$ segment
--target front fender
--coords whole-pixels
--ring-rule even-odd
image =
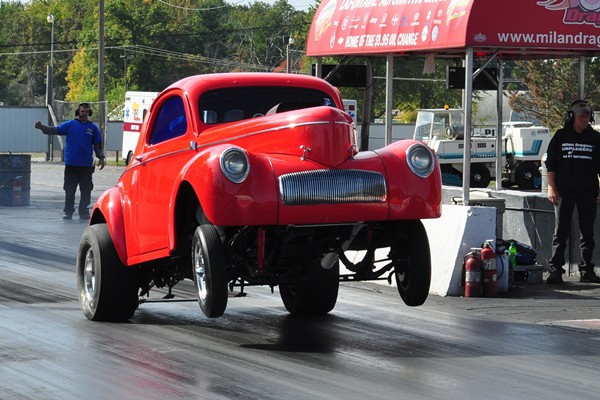
[[[387,180],[390,196],[389,200],[390,208],[390,219],[394,220],[401,219],[413,219],[436,218],[441,217],[442,190],[441,173],[437,157],[432,153],[435,165],[430,175],[424,178],[416,175],[408,166],[407,153],[408,149],[414,145],[425,146],[421,143],[410,139],[395,142],[381,149],[375,150],[385,165]]]
[[[102,222],[106,222],[109,230],[112,241],[118,256],[123,265],[127,265],[127,258],[126,239],[123,215],[122,198],[120,187],[116,186],[105,191],[95,203],[90,224],[92,225]],[[99,217],[99,213],[103,216],[103,220]]]
[[[248,152],[250,171],[246,179],[240,183],[235,183],[226,178],[220,168],[220,156],[224,150],[232,146],[231,144],[216,145],[203,151],[187,165],[182,179],[188,182],[194,189],[205,215],[213,224],[221,226],[256,225],[265,225],[276,224],[279,204],[277,180],[269,159],[263,154],[253,154]]]

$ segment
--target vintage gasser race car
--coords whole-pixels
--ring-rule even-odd
[[[104,192],[94,205],[89,225],[81,237],[76,268],[79,301],[86,317],[92,320],[116,321],[129,319],[155,288],[169,289],[165,298],[173,297],[171,289],[183,279],[193,279],[200,308],[208,318],[224,314],[230,293],[236,286],[243,295],[245,286],[260,285],[277,286],[286,309],[293,314],[324,314],[335,308],[340,280],[362,281],[395,278],[401,297],[408,306],[421,306],[428,296],[431,274],[430,252],[427,234],[420,220],[441,216],[441,175],[436,157],[427,146],[412,140],[401,140],[376,151],[358,151],[355,125],[345,112],[339,91],[324,80],[308,76],[266,73],[231,73],[194,76],[178,81],[157,96],[146,117],[133,158],[114,187]],[[365,251],[361,262],[352,263],[344,252],[351,250]],[[386,259],[375,260],[375,249],[389,248]],[[350,273],[340,273],[340,261]]]

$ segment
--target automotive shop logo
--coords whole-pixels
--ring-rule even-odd
[[[543,1],[538,1],[537,4],[544,7],[549,10],[554,11],[564,10],[563,22],[566,24],[576,24],[580,25],[585,24],[591,24],[600,27],[600,0],[545,0]]]

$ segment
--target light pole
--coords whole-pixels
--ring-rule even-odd
[[[51,106],[53,102],[53,62],[54,40],[54,18],[53,14],[48,14],[47,18],[47,22],[51,24],[51,38],[50,59],[50,63],[47,69],[47,79],[46,98],[46,102],[47,108]],[[54,161],[54,135],[48,135],[48,152],[46,158],[47,161]],[[49,123],[52,123],[51,118],[49,114]]]
[[[291,63],[290,50],[290,46],[294,44],[295,42],[295,40],[293,36],[291,34],[288,38],[288,42],[286,48],[286,69],[287,73],[290,73],[291,71]]]
[[[47,18],[47,22],[51,24],[51,38],[50,59],[50,63],[48,67],[47,74],[47,83],[46,104],[49,105],[52,103],[53,99],[52,93],[53,93],[52,81],[53,73],[53,63],[54,41],[54,18],[53,14],[48,14]]]
[[[123,59],[124,63],[124,71],[123,69],[124,77],[124,84],[125,92],[129,91],[128,90],[127,68],[127,60],[128,56],[126,52],[120,57]]]

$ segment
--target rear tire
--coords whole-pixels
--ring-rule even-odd
[[[306,265],[298,276],[298,282],[290,283],[283,283],[279,285],[280,295],[286,308],[291,315],[323,315],[328,313],[334,308],[337,301],[339,286],[339,260],[329,270],[323,269],[318,261]]]
[[[127,320],[133,316],[139,304],[138,298],[139,280],[139,269],[132,267],[125,267],[118,257],[108,229],[107,224],[98,224],[87,227],[82,236],[79,246],[76,268],[78,298],[84,315],[90,320],[116,322]]]

